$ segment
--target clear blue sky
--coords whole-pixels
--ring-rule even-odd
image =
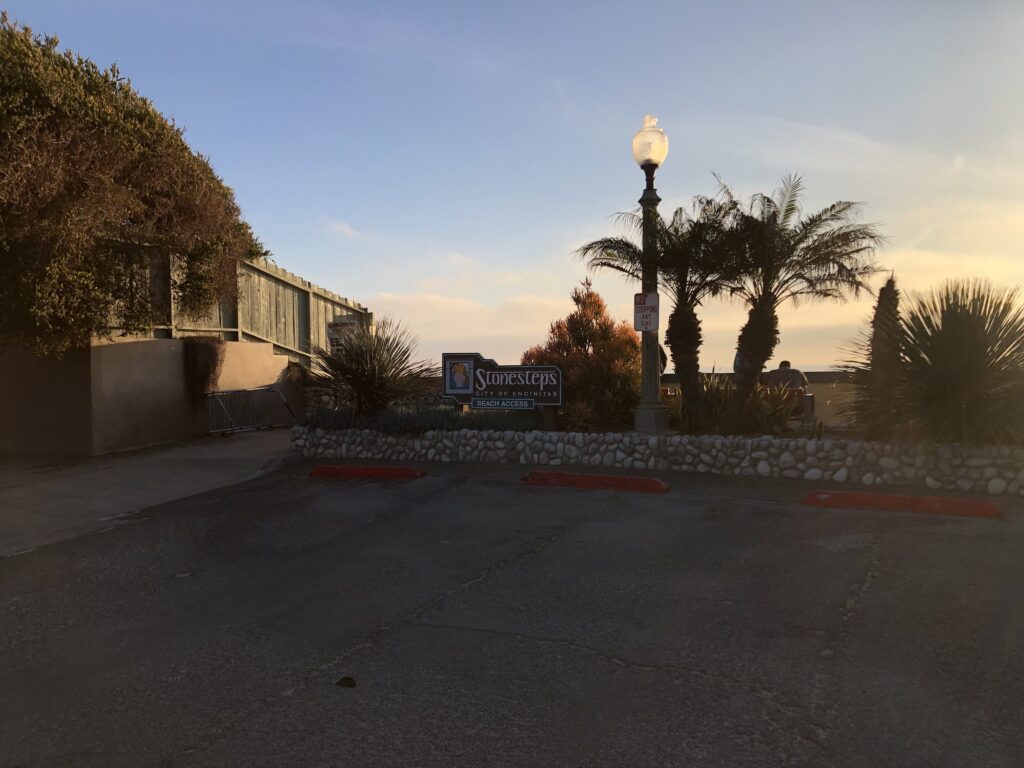
[[[511,363],[525,347],[543,339],[549,321],[569,310],[568,293],[585,272],[570,254],[578,244],[614,231],[609,215],[634,207],[643,179],[630,157],[630,139],[646,112],[657,114],[672,146],[657,181],[665,213],[694,194],[713,192],[715,171],[742,193],[770,190],[787,171],[804,173],[810,208],[847,198],[869,202],[865,217],[882,222],[891,244],[878,257],[909,288],[925,288],[952,274],[987,274],[1000,283],[1024,284],[1024,2],[731,2],[727,3],[473,2],[49,2],[14,0],[3,5],[15,19],[104,65],[114,62],[157,107],[187,129],[186,136],[234,189],[246,216],[282,266],[404,321],[419,331],[424,355],[472,349]],[[779,354],[805,366],[830,364],[871,307],[863,301],[845,306],[809,305],[784,313]],[[728,367],[743,311],[717,302],[705,310],[705,366]],[[610,275],[594,278],[616,315],[627,317],[632,289]]]

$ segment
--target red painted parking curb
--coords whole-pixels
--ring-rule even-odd
[[[862,509],[990,518],[1003,517],[999,507],[991,501],[968,498],[943,497],[826,490],[812,492],[803,501],[803,505],[825,508],[851,508]]]
[[[522,478],[521,484],[532,486],[565,487],[584,489],[628,491],[646,493],[663,493],[669,491],[669,486],[657,478],[583,474],[547,471],[534,471]]]
[[[318,465],[311,470],[310,478],[327,479],[369,479],[408,480],[420,478],[425,476],[425,472],[413,467],[403,466],[371,466],[349,465]]]

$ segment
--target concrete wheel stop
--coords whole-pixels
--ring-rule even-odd
[[[669,486],[663,481],[656,478],[546,471],[533,471],[522,478],[521,484],[529,486],[558,487],[598,490],[611,490],[647,493],[663,493],[669,491]]]
[[[1002,511],[994,502],[982,499],[915,495],[905,495],[886,493],[824,490],[810,493],[803,501],[803,505],[821,508],[839,508],[905,512],[958,516],[990,518],[1002,518]]]

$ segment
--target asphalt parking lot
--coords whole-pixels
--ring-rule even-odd
[[[796,503],[808,487],[677,475],[668,494],[657,495],[519,487],[519,468],[429,467],[427,477],[409,482],[313,481],[309,464],[295,464],[250,482],[144,510],[113,527],[0,560],[0,766],[896,766],[1022,766],[1024,750],[1024,514],[1013,505],[1001,521],[807,508]]]

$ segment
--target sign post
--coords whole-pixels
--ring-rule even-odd
[[[659,322],[659,293],[637,293],[634,297],[634,330],[641,332],[652,332],[658,330]]]

